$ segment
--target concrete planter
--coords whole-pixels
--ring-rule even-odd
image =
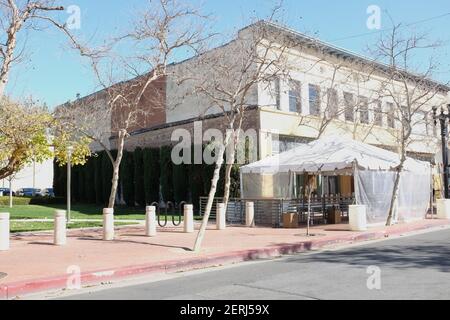
[[[440,219],[445,219],[450,220],[450,199],[438,199],[437,202],[437,218]]]
[[[353,231],[366,231],[367,229],[367,210],[366,206],[362,205],[350,205],[349,208],[349,218],[350,230]]]

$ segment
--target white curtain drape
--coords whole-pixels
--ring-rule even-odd
[[[389,212],[396,174],[394,171],[369,170],[355,170],[355,195],[357,204],[363,205],[367,205],[367,219],[369,224],[382,223],[386,222]],[[425,217],[429,207],[431,190],[431,172],[418,173],[412,172],[401,172],[400,181],[396,206],[397,215],[396,220],[401,221],[406,221]]]

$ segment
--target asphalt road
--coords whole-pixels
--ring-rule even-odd
[[[211,299],[250,299],[390,299],[450,299],[450,229],[378,242],[336,250],[297,255],[275,260],[256,263],[243,264],[233,267],[184,275],[173,279],[118,288],[109,289],[67,297],[64,299],[190,299],[194,300]],[[368,279],[372,289],[367,288]]]

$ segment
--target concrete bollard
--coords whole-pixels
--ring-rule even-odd
[[[245,216],[246,226],[249,227],[255,227],[254,212],[254,202],[246,202],[246,207]]]
[[[225,230],[226,228],[226,215],[225,206],[223,203],[219,203],[217,204],[216,219],[216,224],[217,230]]]
[[[439,199],[435,202],[437,202],[437,218],[440,219],[450,219],[450,199]]]
[[[56,210],[54,216],[54,245],[58,246],[62,246],[66,245],[67,241],[66,228],[67,228],[66,223],[66,211],[62,210]]]
[[[187,204],[185,205],[184,206],[184,233],[193,233],[194,231],[194,224],[193,209],[193,205]]]
[[[353,231],[366,231],[367,229],[367,220],[366,211],[367,209],[365,205],[350,205],[349,208],[349,220],[350,230]]]
[[[5,251],[9,250],[10,246],[10,223],[9,218],[10,220],[10,214],[8,213],[0,213],[0,251]]]
[[[114,240],[114,209],[110,208],[104,208],[103,211],[103,240],[108,241],[110,241]]]
[[[154,206],[147,206],[146,209],[146,216],[145,233],[147,237],[155,237],[157,233],[156,218],[156,207]]]

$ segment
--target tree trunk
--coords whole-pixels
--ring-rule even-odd
[[[393,223],[393,218],[394,210],[398,196],[399,187],[401,175],[405,163],[407,159],[406,152],[406,142],[410,136],[411,130],[409,127],[408,131],[402,131],[402,137],[400,151],[400,163],[398,167],[397,166],[397,171],[394,183],[393,193],[392,194],[388,217],[387,216],[386,226],[391,226]]]
[[[223,202],[225,206],[225,210],[227,210],[227,206],[229,201],[230,194],[231,178],[232,177],[230,177],[233,164],[231,163],[227,163],[226,166],[225,172],[225,176],[224,195]],[[232,158],[234,158],[233,155]]]
[[[232,135],[234,142],[234,144],[232,152],[230,155],[230,159],[227,158],[227,160],[225,172],[225,176],[224,195],[223,202],[225,207],[225,211],[227,210],[227,206],[229,201],[230,194],[231,178],[231,171],[235,160],[235,156],[238,144],[239,143],[238,138],[235,131],[234,132],[233,130]],[[240,132],[240,128],[239,128],[237,132]]]
[[[209,219],[210,214],[214,200],[215,194],[216,194],[217,184],[220,177],[220,170],[222,165],[224,161],[224,155],[226,147],[230,141],[231,133],[227,131],[225,140],[224,145],[220,147],[220,149],[217,160],[211,184],[211,186],[206,207],[201,226],[196,239],[193,251],[198,252],[200,251],[202,242],[204,237]]]
[[[311,205],[312,191],[312,187],[309,187],[308,192],[308,204],[307,221],[307,230],[306,235],[309,236],[310,234],[310,230],[311,212]]]
[[[22,20],[17,20],[16,16],[12,17],[13,20],[7,31],[7,35],[6,48],[5,53],[3,57],[3,62],[0,71],[0,97],[4,97],[4,91],[5,91],[9,76],[11,65],[13,61],[14,57],[14,52],[16,47],[17,41],[17,33],[21,29],[22,25]]]
[[[118,146],[117,155],[115,160],[113,163],[113,175],[112,182],[111,191],[109,199],[108,208],[114,208],[118,185],[119,179],[119,174],[120,166],[122,159],[123,155],[124,143],[126,135],[126,131],[124,130],[120,130],[119,133],[118,142]]]
[[[389,213],[386,223],[386,226],[391,226],[393,225],[392,221],[396,202],[398,197],[399,186],[401,175],[403,164],[403,162],[402,162],[397,170],[394,184],[393,193],[391,199]]]
[[[225,208],[225,213],[227,210],[227,208],[229,200],[230,195],[231,177],[231,173],[232,167],[234,163],[237,150],[239,143],[239,135],[241,131],[242,127],[243,119],[243,112],[245,111],[241,111],[237,130],[229,129],[232,130],[232,137],[234,142],[232,155],[231,153],[230,158],[229,160],[227,157],[227,162],[226,166],[225,175],[224,197],[223,201]]]

